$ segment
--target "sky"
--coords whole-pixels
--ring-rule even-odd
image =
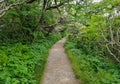
[[[100,2],[102,0],[93,0],[93,2]]]

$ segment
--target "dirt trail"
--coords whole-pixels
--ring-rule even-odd
[[[66,54],[65,53],[63,46],[64,46],[64,43],[66,39],[64,37],[63,39],[59,41],[55,44],[53,46],[50,51],[49,58],[48,56],[48,61],[46,66],[43,78],[41,84],[79,84],[73,73],[71,66]]]

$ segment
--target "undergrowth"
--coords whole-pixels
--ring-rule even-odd
[[[2,44],[0,47],[0,58],[1,56],[0,61],[0,84],[39,84],[39,82],[41,78],[44,68],[48,54],[49,49],[55,42],[61,38],[61,35],[59,34],[56,35],[54,34],[51,35],[46,38],[42,39],[37,39],[35,43],[33,45],[23,44],[22,43],[8,44],[3,46]]]
[[[72,67],[77,78],[80,80],[80,84],[120,84],[120,69],[119,65],[118,65],[112,60],[110,58],[106,56],[101,57],[91,53],[92,54],[86,54],[81,50],[76,47],[76,43],[68,39],[67,40],[67,41],[65,45],[65,48],[71,62],[72,66]]]

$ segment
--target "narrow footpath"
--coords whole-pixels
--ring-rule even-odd
[[[63,48],[66,39],[64,38],[62,39],[55,44],[53,46],[50,51],[47,64],[45,70],[42,80],[41,84],[79,84],[73,73],[73,71],[71,67],[70,63],[64,50],[64,46]]]

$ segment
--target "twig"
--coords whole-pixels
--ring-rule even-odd
[[[19,3],[15,3],[11,4],[3,9],[3,10],[0,11],[0,19],[6,12],[6,11],[13,7],[17,5],[19,5],[25,2],[17,2]]]
[[[110,54],[111,55],[113,56],[116,61],[120,64],[120,62],[119,58],[116,58],[118,57],[114,54],[112,52],[108,46],[110,44],[106,44],[106,47],[108,51]]]

